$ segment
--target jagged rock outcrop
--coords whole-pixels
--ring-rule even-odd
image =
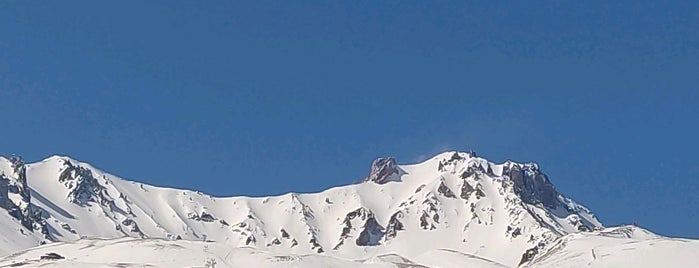
[[[440,183],[438,190],[439,193],[448,198],[456,198],[456,196],[450,188],[446,185],[444,180],[443,179]]]
[[[475,189],[473,186],[472,187],[468,181],[464,180],[462,185],[461,190],[460,197],[463,199],[469,199],[470,195],[475,191]]]
[[[21,157],[13,156],[6,159],[10,162],[11,174],[0,174],[0,208],[7,210],[9,214],[20,222],[22,226],[31,231],[38,230],[43,234],[47,233],[45,222],[41,217],[41,211],[37,209],[33,209],[31,205],[31,193],[27,182],[26,167],[25,163]]]
[[[15,194],[19,196],[21,200],[14,201],[13,205],[10,209],[10,214],[21,221],[22,225],[31,230],[33,230],[33,223],[30,203],[31,201],[31,197],[26,175],[26,167],[24,162],[21,157],[13,156],[8,160],[12,163],[13,175],[16,179],[15,183],[9,187],[9,194]]]
[[[546,175],[539,171],[538,165],[531,163],[521,165],[512,163],[512,164],[503,166],[503,175],[508,176],[513,183],[515,193],[521,198],[523,202],[530,204],[535,204],[540,203],[549,208],[555,209],[557,207],[558,203],[557,197],[558,193],[553,185],[549,180]]]
[[[89,202],[97,202],[103,205],[113,207],[113,200],[106,191],[105,187],[99,183],[93,175],[91,170],[81,166],[74,165],[69,161],[65,161],[63,170],[59,176],[59,182],[63,183],[69,190],[69,194],[67,198],[72,202],[81,206],[85,205]]]
[[[384,233],[384,229],[377,221],[373,214],[369,214],[368,219],[367,219],[359,236],[356,240],[356,245],[361,246],[375,246],[380,244],[379,242],[383,237]]]
[[[370,181],[379,184],[384,184],[393,181],[400,181],[400,176],[404,173],[396,163],[394,158],[389,157],[387,158],[379,158],[373,161],[368,177],[363,181]]]
[[[532,248],[525,251],[525,253],[523,253],[522,257],[518,265],[519,266],[526,263],[530,261],[538,254],[539,250],[538,251],[538,246],[536,246]]]
[[[394,213],[389,220],[388,224],[386,228],[384,240],[388,241],[396,237],[398,233],[398,231],[401,231],[405,229],[404,224],[400,221],[403,217],[403,212],[401,211],[397,211],[399,212]]]
[[[0,174],[0,208],[8,210],[10,208],[10,204],[11,202],[8,195],[9,191],[10,179],[3,174]]]
[[[384,238],[384,227],[379,224],[375,217],[374,213],[362,207],[348,213],[343,220],[343,228],[340,237],[340,241],[333,249],[338,249],[345,244],[345,241],[356,236],[355,243],[358,246],[375,246],[380,244],[380,240]]]
[[[207,222],[213,222],[217,220],[217,218],[211,214],[207,213],[206,211],[202,211],[200,214],[194,213],[196,212],[191,212],[188,214],[188,218],[193,220]],[[227,222],[223,221],[221,223],[228,226]]]

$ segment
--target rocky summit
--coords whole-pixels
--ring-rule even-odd
[[[537,164],[516,162],[494,163],[471,152],[446,152],[420,163],[402,166],[392,157],[380,158],[372,163],[367,176],[361,183],[332,188],[319,193],[299,194],[295,193],[266,197],[214,197],[195,191],[156,187],[123,179],[68,157],[54,156],[36,163],[25,163],[18,157],[0,158],[0,229],[0,255],[8,255],[0,263],[32,265],[53,261],[74,265],[89,263],[88,250],[145,250],[151,247],[174,248],[163,255],[193,265],[205,262],[232,267],[253,263],[275,267],[297,266],[318,267],[447,267],[454,264],[482,267],[506,267],[529,266],[556,267],[583,264],[609,264],[605,259],[628,243],[649,247],[654,243],[669,251],[681,243],[633,226],[605,228],[591,211],[560,193]],[[125,258],[138,259],[138,254],[114,254],[103,258],[105,266],[118,263]],[[699,253],[697,240],[682,241],[687,255]],[[168,267],[164,263],[144,257],[147,264]],[[626,251],[627,257],[641,259],[647,255]],[[51,252],[67,258],[41,259]],[[180,249],[189,252],[189,259],[175,252]],[[49,245],[26,251],[42,244]]]

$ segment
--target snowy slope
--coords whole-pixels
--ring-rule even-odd
[[[558,193],[536,164],[507,162],[500,164],[492,163],[471,153],[445,152],[419,164],[399,165],[391,158],[377,158],[364,182],[330,189],[319,193],[305,194],[291,193],[279,196],[253,198],[249,197],[216,198],[194,191],[155,187],[125,180],[68,157],[54,156],[40,162],[22,165],[16,160],[0,158],[0,168],[9,186],[27,184],[27,190],[18,192],[24,199],[13,198],[15,216],[0,218],[0,255],[46,242],[105,239],[126,237],[177,240],[176,245],[202,245],[189,241],[208,241],[209,247],[220,247],[258,256],[306,256],[310,260],[372,264],[419,262],[427,266],[448,267],[452,260],[462,263],[478,263],[478,267],[517,266],[522,262],[529,263],[544,252],[550,252],[560,239],[570,234],[600,230],[603,226],[589,210]],[[122,240],[131,243],[155,243],[163,240]]]
[[[656,235],[644,229],[632,226],[622,226],[620,227],[610,228],[595,232],[570,234],[560,239],[549,251],[542,254],[526,265],[533,267],[699,267],[699,240],[669,238]]]
[[[199,267],[203,267],[207,264],[215,263],[215,267],[389,267],[405,268],[410,267],[418,268],[435,267],[483,267],[492,268],[515,267],[505,265],[471,254],[445,249],[426,252],[412,259],[395,254],[385,254],[362,259],[351,260],[325,254],[280,254],[249,247],[231,247],[222,243],[178,240],[122,238],[113,240],[85,239],[73,242],[54,243],[13,254],[4,258],[0,258],[0,267]],[[698,267],[696,256],[699,251],[699,241],[694,240],[674,239],[656,236],[642,229],[630,226],[624,226],[587,233],[578,233],[565,236],[556,242],[556,247],[521,267]],[[53,252],[64,258],[59,260],[41,260],[41,257]]]
[[[365,259],[351,260],[319,254],[298,255],[294,254],[283,255],[275,254],[262,250],[246,247],[231,247],[224,244],[198,241],[171,241],[159,239],[145,239],[122,238],[110,240],[88,239],[72,242],[56,243],[20,252],[0,259],[0,267],[160,267],[201,267],[208,263],[215,263],[215,267],[343,267],[351,268],[356,267],[374,268],[391,267],[403,268],[449,267],[451,266],[427,266],[394,254],[381,255]],[[442,260],[449,260],[452,265],[461,264],[470,267],[491,267],[496,268],[507,267],[476,257],[465,257],[461,255],[455,255],[451,258]],[[440,254],[426,254],[423,258],[430,262],[438,262],[448,254]],[[53,252],[64,258],[59,260],[41,260],[41,257]]]
[[[43,239],[42,239],[40,235],[29,231],[16,220],[6,213],[0,213],[0,222],[2,225],[0,228],[0,256],[3,256],[13,252],[39,245]]]

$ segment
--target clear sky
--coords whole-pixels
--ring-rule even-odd
[[[251,1],[247,5],[230,1],[124,1],[111,5],[89,1],[0,1],[0,154],[19,154],[33,162],[54,154],[68,155],[125,178],[157,185],[194,189],[216,195],[274,195],[290,191],[312,192],[361,180],[374,157],[395,156],[401,164],[419,161],[445,150],[473,150],[492,161],[537,161],[560,191],[592,209],[606,225],[635,222],[663,235],[699,237],[699,11],[696,1],[673,1],[672,5],[649,1],[540,1],[537,6],[525,2],[371,1]]]

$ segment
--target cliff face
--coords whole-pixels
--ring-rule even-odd
[[[31,192],[28,183],[25,164],[21,157],[14,156],[9,158],[0,158],[5,168],[0,175],[0,208],[7,210],[9,214],[16,219],[29,231],[38,230],[44,232],[44,224],[40,216],[41,211],[38,209],[33,209],[31,205]]]

